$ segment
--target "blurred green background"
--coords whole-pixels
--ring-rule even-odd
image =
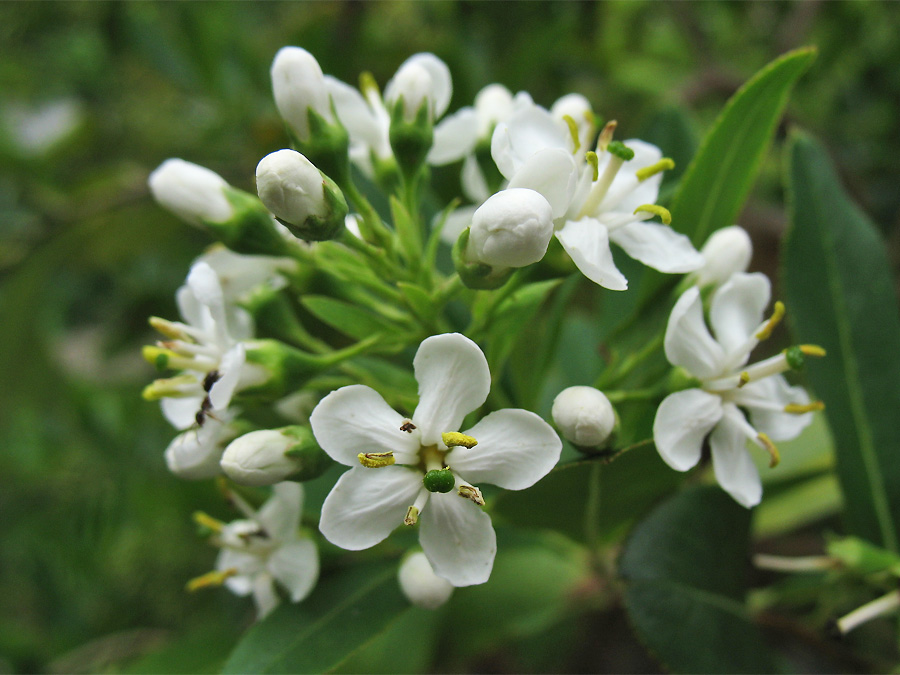
[[[407,55],[431,50],[447,62],[455,79],[451,110],[471,103],[478,90],[492,81],[528,91],[544,106],[570,90],[584,93],[602,116],[619,120],[620,137],[646,136],[678,159],[689,159],[691,147],[665,147],[673,125],[697,138],[740,84],[771,59],[794,47],[817,44],[820,56],[795,89],[785,124],[799,124],[825,141],[850,193],[883,230],[894,263],[900,262],[900,37],[900,5],[888,2],[735,3],[578,2],[67,3],[0,3],[0,376],[0,672],[214,669],[253,617],[251,603],[222,591],[187,595],[183,583],[211,568],[215,554],[197,538],[189,516],[196,508],[222,512],[213,486],[177,481],[165,468],[162,453],[173,434],[154,405],[141,401],[140,390],[155,374],[140,358],[140,347],[155,340],[145,321],[150,314],[175,318],[173,293],[208,240],[153,204],[146,188],[147,174],[167,157],[177,156],[214,169],[234,185],[252,191],[257,160],[287,143],[270,94],[268,71],[275,52],[285,44],[304,46],[317,57],[324,71],[353,84],[366,69],[383,85]],[[771,151],[741,221],[758,245],[753,268],[775,273],[775,247],[785,222],[778,150]],[[596,655],[586,669],[627,669],[627,662]],[[504,671],[513,667],[502,660],[468,664],[472,669]]]

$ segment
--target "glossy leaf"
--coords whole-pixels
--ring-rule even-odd
[[[363,339],[377,333],[388,335],[392,334],[396,329],[387,319],[351,303],[325,296],[319,296],[310,295],[302,298],[301,302],[305,308],[317,318],[326,324],[350,337],[357,339]]]
[[[838,474],[844,495],[846,521],[851,532],[897,552],[900,515],[900,442],[895,425],[900,403],[900,318],[889,264],[881,238],[867,217],[846,197],[823,148],[810,137],[796,133],[789,148],[789,187],[791,199],[791,226],[784,243],[784,276],[789,321],[799,342],[820,344],[829,355],[807,366],[807,376],[816,393],[826,403],[826,413],[835,441]]]
[[[300,604],[285,603],[264,620],[249,630],[234,650],[224,668],[224,673],[322,673],[334,670],[353,654],[382,633],[411,608],[397,585],[395,564],[387,567],[362,567],[321,580],[312,594]]]
[[[681,492],[662,504],[635,528],[620,561],[620,572],[626,582],[625,596],[626,608],[635,631],[651,653],[673,672],[711,673],[722,672],[772,672],[777,670],[775,662],[744,606],[750,513],[717,487],[698,487]]]

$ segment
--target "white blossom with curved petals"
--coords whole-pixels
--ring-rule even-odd
[[[525,489],[547,474],[559,459],[562,443],[551,427],[537,415],[523,410],[504,410],[492,413],[463,434],[457,433],[466,415],[486,401],[491,381],[487,361],[478,346],[463,335],[454,333],[429,337],[421,343],[414,359],[414,372],[419,385],[419,403],[410,419],[395,413],[374,390],[358,384],[336,390],[324,398],[312,413],[309,423],[319,444],[334,460],[353,467],[339,479],[323,504],[320,531],[330,542],[352,551],[371,547],[386,538],[397,525],[419,523],[421,544],[435,573],[457,587],[483,583],[488,580],[496,551],[496,538],[488,515],[482,510],[483,500],[474,482],[488,482],[510,489]],[[424,476],[430,471],[452,476],[451,484],[428,490]]]

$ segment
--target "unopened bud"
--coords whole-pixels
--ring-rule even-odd
[[[148,183],[151,191],[157,202],[165,208],[192,225],[201,226],[206,222],[224,222],[232,218],[234,211],[225,194],[228,184],[221,176],[209,169],[177,158],[172,158],[165,161],[149,175]]]
[[[403,108],[403,120],[409,123],[414,122],[419,110],[424,104],[428,106],[428,122],[434,122],[434,106],[431,98],[432,80],[427,70],[419,64],[413,62],[404,64],[388,84],[385,91],[385,102],[391,108],[402,102]]]
[[[597,448],[606,444],[616,425],[616,416],[612,405],[608,399],[601,391],[589,386],[572,386],[559,393],[553,402],[551,414],[554,422],[564,437],[578,447],[589,448]]]
[[[483,262],[472,262],[468,260],[467,252],[470,233],[470,228],[466,227],[460,234],[452,250],[452,259],[457,273],[466,287],[478,290],[490,290],[500,288],[509,280],[515,270],[509,267],[503,267],[495,268]]]
[[[553,233],[552,207],[542,195],[535,191],[525,188],[512,188],[495,193],[475,211],[470,229],[466,254],[469,261],[482,263],[495,267],[522,267],[541,260],[546,252]]]
[[[257,189],[261,200],[276,217],[298,237],[308,240],[320,241],[333,238],[343,225],[348,212],[347,204],[340,190],[328,177],[324,175],[301,153],[286,148],[267,155],[259,163],[256,170]]]
[[[424,553],[417,552],[408,556],[402,563],[399,569],[398,580],[403,593],[414,606],[430,610],[434,610],[446,603],[453,591],[454,587],[449,581],[435,574],[431,565]]]
[[[279,113],[300,141],[308,140],[310,136],[309,115],[310,110],[327,119],[331,118],[329,99],[322,70],[314,56],[304,49],[297,47],[283,47],[276,55],[271,68],[271,77],[274,96]]]
[[[270,429],[254,431],[237,438],[228,445],[221,460],[221,469],[236,483],[249,486],[260,486],[271,485],[287,479],[298,480],[308,480],[319,476],[330,464],[329,458],[317,445],[310,429],[304,426],[292,426],[279,429]]]
[[[719,286],[725,283],[735,274],[745,272],[749,265],[752,255],[752,242],[746,231],[741,227],[734,225],[717,230],[708,238],[701,251],[704,261],[703,266],[695,272],[696,284],[702,287],[711,284]]]

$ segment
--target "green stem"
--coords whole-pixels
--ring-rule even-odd
[[[601,474],[602,466],[600,462],[594,462],[590,468],[587,501],[585,507],[584,523],[585,537],[589,550],[596,551],[599,539],[599,525],[601,494]]]
[[[664,342],[664,334],[659,334],[642,348],[637,352],[630,355],[620,363],[618,367],[604,371],[596,380],[596,387],[601,390],[609,386],[622,380],[636,368],[657,352]]]
[[[640,389],[624,390],[605,390],[604,393],[611,403],[619,403],[627,401],[642,400],[648,400],[659,397],[666,393],[666,389],[664,385]]]

